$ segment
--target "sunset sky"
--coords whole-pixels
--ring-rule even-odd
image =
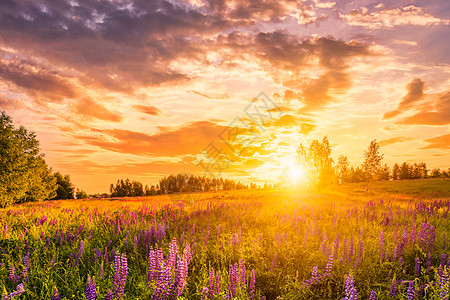
[[[179,172],[201,175],[206,170],[197,164],[206,156],[198,154],[213,142],[218,147],[224,147],[223,135],[231,126],[250,127],[252,135],[240,152],[222,168],[220,176],[262,183],[275,181],[283,166],[293,161],[297,145],[327,136],[333,148],[333,158],[345,154],[353,165],[362,163],[364,151],[372,139],[377,139],[385,156],[383,163],[425,161],[430,168],[438,167],[448,169],[450,165],[450,1],[339,1],[331,2],[311,1],[195,0],[189,1],[41,0],[1,0],[0,5],[0,108],[13,118],[14,123],[36,132],[47,162],[53,169],[70,175],[75,186],[90,192],[107,192],[110,184],[120,178],[128,178],[155,185],[160,177]],[[275,107],[265,109],[266,119],[262,125],[251,119],[246,109],[254,103],[263,111],[263,100]]]

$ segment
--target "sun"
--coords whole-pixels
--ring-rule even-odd
[[[305,173],[303,168],[297,164],[290,167],[289,167],[288,171],[288,175],[291,182],[294,185],[304,181],[305,177]]]
[[[300,164],[294,158],[288,159],[290,158],[287,158],[283,160],[283,170],[285,181],[288,185],[298,185],[302,184],[306,182],[306,171],[305,167]]]

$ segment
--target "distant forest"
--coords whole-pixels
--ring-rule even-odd
[[[228,179],[220,178],[214,178],[203,176],[197,176],[185,174],[179,174],[175,175],[170,175],[159,180],[159,184],[143,187],[143,184],[137,181],[123,180],[118,180],[116,184],[111,184],[110,189],[110,197],[121,197],[148,196],[162,194],[197,192],[224,190],[230,190],[253,189],[259,187],[255,184],[251,183],[248,185]]]

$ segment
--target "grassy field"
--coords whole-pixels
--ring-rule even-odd
[[[334,191],[308,193],[292,189],[249,190],[119,199],[52,201],[18,205],[0,211],[0,291],[7,300],[12,293],[21,299],[341,299],[391,299],[448,299],[448,274],[450,245],[447,240],[450,229],[450,189],[448,180],[426,180],[422,181],[374,182],[368,186],[360,184],[341,186]]]

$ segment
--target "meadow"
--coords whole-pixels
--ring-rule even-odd
[[[448,299],[449,289],[450,219],[450,180],[416,180],[408,181],[345,185],[333,190],[314,193],[292,189],[266,189],[155,196],[149,197],[49,201],[16,205],[0,210],[0,291],[3,299],[278,299]]]

